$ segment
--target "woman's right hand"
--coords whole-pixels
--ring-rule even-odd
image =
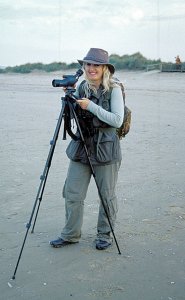
[[[76,100],[76,101],[80,106],[82,109],[86,110],[90,102],[90,100],[86,98],[81,98],[83,99]]]

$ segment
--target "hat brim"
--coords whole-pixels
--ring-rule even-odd
[[[99,62],[91,60],[78,60],[78,61],[82,67],[83,63],[87,63],[96,64],[103,65],[107,65],[111,73],[114,74],[115,70],[115,68],[112,64],[104,63]]]

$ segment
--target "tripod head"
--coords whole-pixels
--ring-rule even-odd
[[[63,75],[63,80],[58,79],[54,79],[52,82],[53,87],[70,87],[74,86],[76,82],[77,82],[79,78],[83,73],[83,72],[80,68],[76,73],[75,75]]]

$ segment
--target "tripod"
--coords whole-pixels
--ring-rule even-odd
[[[12,278],[14,280],[19,264],[25,244],[27,236],[35,213],[35,217],[31,233],[33,233],[35,226],[43,195],[48,175],[51,164],[55,149],[56,144],[60,130],[62,122],[63,116],[65,118],[68,113],[73,116],[75,120],[80,136],[82,142],[87,156],[89,165],[97,187],[101,202],[105,212],[110,228],[118,250],[118,253],[121,254],[117,241],[109,216],[108,210],[101,195],[101,194],[96,178],[92,163],[91,162],[88,151],[85,141],[78,119],[77,115],[74,108],[74,103],[76,102],[76,98],[73,94],[75,89],[69,87],[66,90],[65,95],[62,99],[63,104],[61,110],[54,133],[53,138],[50,142],[50,148],[46,163],[42,174],[40,177],[40,183],[36,197],[31,214],[30,218],[26,226],[27,229],[25,235],[15,268]],[[64,130],[66,130],[66,121],[64,124]],[[65,136],[62,138],[65,139]],[[36,214],[35,212],[36,209]]]

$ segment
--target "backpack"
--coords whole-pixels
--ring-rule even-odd
[[[114,78],[115,81],[121,88],[123,98],[124,106],[124,117],[123,122],[120,128],[117,128],[117,134],[119,138],[120,139],[124,138],[128,133],[130,129],[131,123],[131,111],[126,105],[125,100],[125,96],[124,87],[122,83],[116,78]]]

